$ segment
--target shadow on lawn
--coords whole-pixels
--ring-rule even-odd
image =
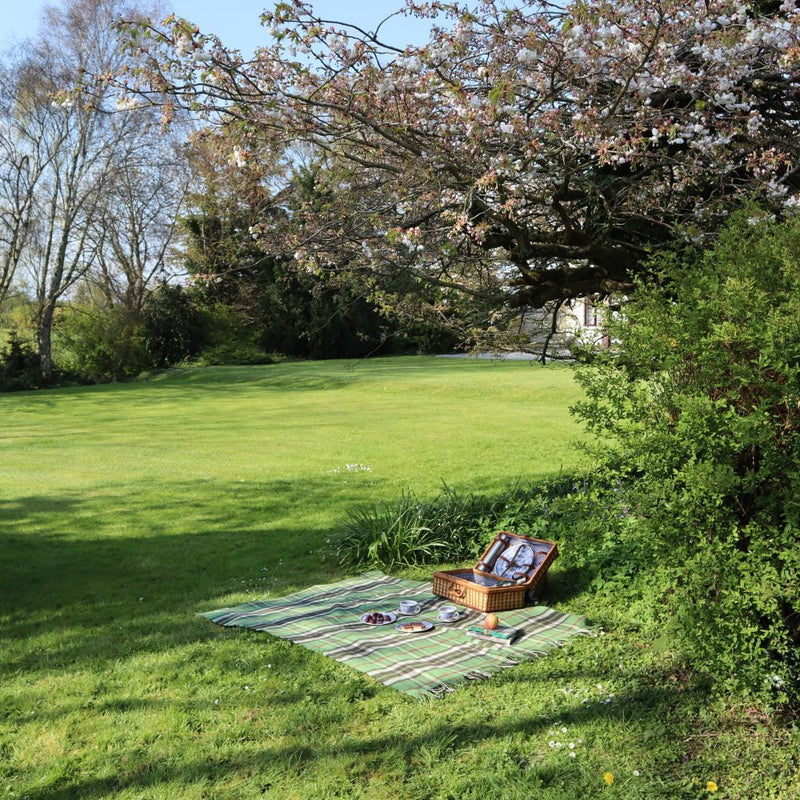
[[[7,642],[36,637],[48,642],[47,662],[53,666],[79,663],[84,658],[112,660],[140,651],[151,652],[195,636],[208,639],[210,624],[192,625],[197,613],[223,605],[218,598],[268,596],[337,578],[341,571],[320,553],[329,530],[312,521],[314,504],[335,501],[344,505],[359,501],[357,483],[345,484],[332,477],[315,483],[282,481],[254,484],[200,482],[172,485],[165,491],[143,486],[118,487],[97,497],[66,494],[50,497],[24,497],[0,505],[0,614],[5,616],[2,637]],[[42,654],[35,648],[0,648],[0,669],[15,671],[43,665]],[[306,525],[300,506],[310,509]]]
[[[19,393],[19,397],[31,402],[36,408],[63,407],[73,408],[75,404],[84,402],[93,406],[103,405],[118,396],[128,403],[141,393],[143,405],[150,407],[157,398],[174,393],[183,394],[204,391],[216,394],[229,393],[241,398],[250,393],[257,394],[265,391],[296,392],[335,390],[350,387],[366,370],[376,371],[372,364],[359,368],[354,361],[339,360],[314,363],[300,362],[250,366],[189,367],[166,370],[143,379],[97,385],[62,387],[52,390],[39,390]],[[392,368],[396,374],[399,369],[396,363]]]

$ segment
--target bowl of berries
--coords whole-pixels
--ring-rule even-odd
[[[360,617],[361,622],[368,625],[386,625],[395,622],[396,618],[395,614],[387,612],[370,611]]]

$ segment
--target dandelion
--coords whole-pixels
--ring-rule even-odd
[[[605,782],[608,786],[612,785],[614,781],[614,777],[612,773],[610,772],[605,772],[603,776],[603,778]]]
[[[713,780],[709,780],[706,785],[706,788],[708,792],[713,793],[717,791],[718,789],[718,785]]]
[[[635,777],[639,777],[641,773],[640,774],[640,770],[636,769],[632,771],[632,775]]]

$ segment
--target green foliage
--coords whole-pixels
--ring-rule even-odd
[[[225,305],[251,329],[254,344],[263,352],[279,352],[291,356],[317,358],[356,357],[376,351],[383,344],[385,321],[361,295],[328,275],[311,273],[300,267],[284,244],[286,219],[280,203],[275,203],[265,185],[241,187],[242,191],[228,195],[215,184],[221,178],[215,173],[205,193],[195,196],[196,209],[182,220],[186,241],[186,267],[201,286],[205,302],[216,310]],[[251,232],[255,228],[269,230],[272,234],[259,242]],[[227,355],[224,350],[216,352],[217,359]]]
[[[349,512],[340,538],[332,540],[339,562],[343,566],[382,565],[388,568],[433,562],[437,554],[447,550],[448,540],[437,527],[429,527],[426,511],[411,492],[402,494],[398,501],[357,508]]]
[[[195,209],[181,220],[186,242],[186,269],[194,276],[208,306],[226,306],[251,328],[257,345],[262,351],[304,358],[349,358],[381,353],[453,351],[461,342],[448,327],[446,316],[463,316],[467,303],[447,297],[427,281],[416,280],[403,269],[382,263],[380,270],[359,273],[341,247],[334,258],[314,267],[295,258],[294,223],[304,213],[315,220],[324,208],[341,200],[330,189],[330,175],[323,181],[327,168],[320,163],[297,167],[279,201],[271,196],[267,183],[243,183],[228,184],[217,170],[207,177],[205,190],[192,198]],[[408,313],[418,297],[438,309],[421,320]]]
[[[430,499],[420,500],[410,489],[394,501],[361,506],[351,510],[329,541],[341,566],[354,567],[377,566],[389,569],[398,565],[428,564],[438,562],[474,561],[490,542],[497,531],[507,529],[539,538],[555,530],[556,521],[547,517],[547,508],[555,497],[562,496],[571,482],[565,478],[557,481],[545,481],[523,488],[518,482],[492,496],[457,490],[445,484],[439,494]]]
[[[58,344],[66,350],[70,358],[72,370],[83,378],[93,382],[102,382],[112,380],[122,380],[136,376],[153,366],[151,355],[145,343],[143,323],[130,311],[121,306],[106,308],[73,305],[65,309],[59,320],[57,331]]]
[[[780,702],[800,695],[800,556],[797,545],[800,526],[800,274],[800,221],[774,224],[752,212],[736,218],[713,249],[660,259],[658,285],[643,285],[611,331],[620,346],[580,371],[578,378],[588,398],[574,408],[591,429],[615,443],[602,454],[609,476],[617,478],[617,495],[610,504],[612,540],[605,549],[639,554],[638,564],[652,564],[651,577],[658,572],[662,621],[670,626],[697,671],[711,676],[721,691],[745,691]]]
[[[252,365],[274,363],[277,357],[266,353],[256,342],[257,337],[252,326],[242,314],[236,312],[230,307],[222,303],[202,307],[203,327],[205,334],[205,344],[193,363],[203,366],[228,365]]]
[[[16,333],[12,332],[9,336],[5,347],[0,353],[0,391],[12,391],[39,388],[42,384],[38,357],[35,350],[31,345],[20,338]]]
[[[159,369],[176,364],[199,353],[206,339],[203,313],[190,292],[179,286],[162,283],[148,297],[142,310],[145,344],[153,365]]]
[[[191,363],[201,366],[244,365],[260,365],[273,363],[277,360],[282,360],[281,356],[268,354],[256,345],[245,342],[232,342],[204,348],[200,354]]]

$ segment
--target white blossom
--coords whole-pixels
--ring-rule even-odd
[[[192,52],[195,48],[194,42],[190,36],[186,34],[182,34],[175,43],[175,52],[178,57],[183,57]]]
[[[239,146],[235,146],[232,151],[229,158],[230,163],[240,168],[246,167],[247,162],[247,151],[243,148]]]

